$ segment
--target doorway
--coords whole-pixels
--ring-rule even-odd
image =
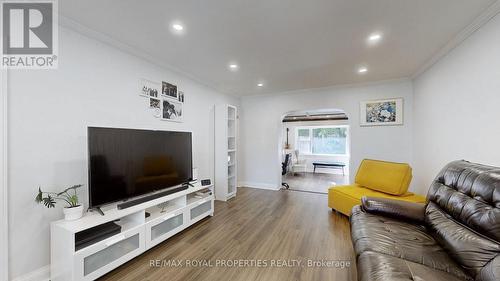
[[[344,111],[336,109],[313,110],[289,112],[282,118],[282,176],[283,190],[319,193],[327,194],[330,187],[338,185],[344,185],[349,183],[350,141],[350,129],[347,116]]]

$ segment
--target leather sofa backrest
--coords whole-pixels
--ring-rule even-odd
[[[404,195],[407,191],[412,178],[412,169],[407,163],[398,163],[376,160],[364,159],[358,169],[355,179],[355,183],[361,186],[374,190],[393,195]]]
[[[432,184],[428,192],[425,219],[426,224],[432,234],[448,253],[472,275],[478,280],[500,280],[500,168],[467,162],[462,160],[452,162],[442,169]]]

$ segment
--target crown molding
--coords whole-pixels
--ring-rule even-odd
[[[342,89],[359,88],[369,87],[390,84],[394,84],[408,82],[412,81],[410,77],[404,77],[400,78],[363,82],[344,84],[337,84],[323,87],[311,88],[292,90],[273,92],[260,93],[256,94],[249,94],[241,96],[240,99],[253,98],[267,97],[282,96],[286,95],[286,96],[303,94],[307,93],[329,91]]]
[[[167,70],[189,79],[209,89],[221,94],[232,95],[232,93],[222,92],[214,85],[207,83],[196,77],[179,69],[172,66],[165,60],[151,54],[139,48],[130,45],[115,39],[108,35],[88,27],[72,19],[62,15],[59,15],[58,21],[60,26],[69,29],[92,39],[96,40],[134,56],[142,59],[156,66]]]
[[[425,72],[438,62],[449,53],[461,44],[478,30],[500,13],[500,0],[498,0],[487,8],[470,24],[466,27],[452,39],[417,70],[411,77],[412,81]]]

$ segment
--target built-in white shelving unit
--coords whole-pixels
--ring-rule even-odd
[[[214,211],[214,204],[213,185],[203,186],[199,183],[187,189],[127,208],[119,210],[115,207],[103,212],[104,216],[94,213],[90,213],[78,220],[72,221],[58,221],[51,224],[51,281],[86,280],[94,280],[146,251],[207,216],[212,216]],[[80,249],[76,247],[75,237],[77,233],[110,222],[114,222],[121,226],[121,232],[105,239],[91,243]],[[146,218],[146,213],[150,214]]]
[[[217,105],[215,111],[215,199],[225,201],[235,196],[237,191],[237,115],[237,108],[234,106],[225,104],[223,105]]]

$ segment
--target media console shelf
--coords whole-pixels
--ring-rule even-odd
[[[81,219],[74,221],[56,221],[51,224],[51,281],[65,280],[93,280],[107,273],[202,219],[208,216],[213,216],[214,208],[214,195],[213,185],[203,186],[199,183],[194,186],[182,191],[159,198],[125,209],[119,210],[114,208],[104,212],[104,216],[93,213],[89,213]],[[112,222],[122,227],[120,232],[101,240],[96,239],[95,243],[86,243],[85,247],[77,249],[75,237],[77,233]],[[201,195],[196,194],[205,189],[211,191]],[[147,218],[146,212],[150,214]]]

